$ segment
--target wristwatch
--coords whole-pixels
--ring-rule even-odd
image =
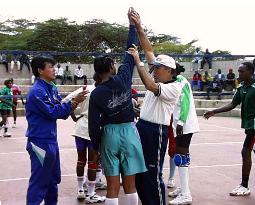
[[[144,63],[142,62],[140,62],[139,65],[139,67],[144,67]]]

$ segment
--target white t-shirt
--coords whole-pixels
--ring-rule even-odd
[[[179,98],[173,113],[173,122],[172,127],[173,125],[174,134],[176,137],[176,130],[177,124],[179,124],[183,126],[183,134],[186,134],[199,132],[200,129],[199,128],[198,120],[196,112],[195,105],[193,97],[192,90],[190,84],[187,80],[187,79],[180,75],[177,77],[177,81],[181,83],[182,85],[182,93]],[[182,105],[181,103],[186,103],[182,101],[190,102],[189,103],[189,107],[188,112],[183,112],[184,118],[187,120],[184,122],[182,121],[180,117],[181,113],[181,109]]]
[[[59,69],[58,67],[57,75],[62,76],[64,76],[64,70],[61,66]]]
[[[84,74],[83,75],[83,70],[81,69],[76,68],[74,74],[74,75],[78,77],[82,77]]]
[[[80,108],[80,112],[79,115],[85,115],[82,117],[76,122],[72,136],[75,136],[80,137],[85,139],[90,140],[88,130],[88,113],[89,103],[90,93],[95,89],[95,85],[87,85],[87,89],[85,89],[89,91],[86,98],[82,103],[79,104]],[[67,97],[62,100],[64,102],[69,101],[73,98],[78,95],[78,93],[82,92],[83,88],[81,87],[68,95]]]
[[[182,87],[181,83],[175,81],[175,82],[165,84],[161,83],[157,84],[159,85],[159,95],[155,96],[153,92],[149,91],[146,92],[144,100],[142,105],[140,114],[140,118],[146,121],[151,122],[156,124],[160,124],[169,126],[170,124],[171,114],[172,116],[173,111],[181,93]]]

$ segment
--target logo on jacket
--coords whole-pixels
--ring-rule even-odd
[[[117,93],[113,93],[112,99],[108,101],[108,103],[107,107],[111,109],[123,104],[123,103],[127,102],[130,97],[131,93],[130,91],[126,92],[121,93],[121,95],[119,96],[117,96]],[[115,92],[114,90],[113,92]]]

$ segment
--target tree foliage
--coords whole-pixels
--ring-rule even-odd
[[[82,24],[78,24],[74,21],[70,21],[64,17],[59,19],[51,19],[44,22],[37,22],[24,19],[9,20],[0,22],[0,50],[18,50],[51,51],[58,51],[95,52],[105,52],[106,50],[119,53],[125,51],[128,31],[128,27],[115,23],[109,23],[99,19],[94,19],[90,21],[87,21]],[[154,48],[156,53],[173,53],[177,54],[186,53],[193,53],[195,48],[193,45],[197,40],[194,40],[186,44],[182,44],[179,38],[175,36],[163,34],[156,35],[150,29],[145,29],[148,36]],[[82,58],[77,57],[72,60],[88,60],[88,58]]]

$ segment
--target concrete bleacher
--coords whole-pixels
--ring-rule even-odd
[[[228,103],[232,97],[233,93],[227,92],[223,92],[222,99],[224,100],[216,100],[217,96],[212,95],[211,100],[205,100],[206,96],[206,92],[194,92],[194,96],[196,105],[197,114],[201,116],[206,110],[210,110]],[[15,84],[19,85],[24,95],[28,92],[31,86],[31,77],[32,73],[29,73],[27,68],[24,66],[23,70],[19,71],[14,68],[14,73],[6,73],[4,66],[0,64],[0,87],[2,87],[4,80],[10,78],[14,78]],[[214,75],[220,67],[225,75],[230,67],[233,69],[236,74],[238,67],[242,61],[213,61],[213,68],[210,72]],[[135,68],[133,76],[133,88],[137,89],[139,93],[145,93],[146,90]],[[82,85],[57,85],[60,94],[65,96],[76,89]],[[81,64],[81,66],[88,78],[88,84],[94,83],[92,77],[94,72],[92,64]],[[182,62],[181,64],[185,66],[186,70],[184,76],[190,79],[193,74],[190,70],[192,66],[190,62]],[[236,108],[236,109],[230,112],[220,114],[221,116],[225,116],[240,117],[240,108]],[[24,106],[19,101],[17,112],[18,110],[18,115],[24,115]],[[75,64],[68,65],[72,73],[74,72],[74,69],[79,65]],[[78,84],[82,84],[82,81],[78,81]],[[65,64],[61,64],[65,69]],[[209,69],[205,66],[205,70]],[[142,98],[139,99],[142,101]]]

